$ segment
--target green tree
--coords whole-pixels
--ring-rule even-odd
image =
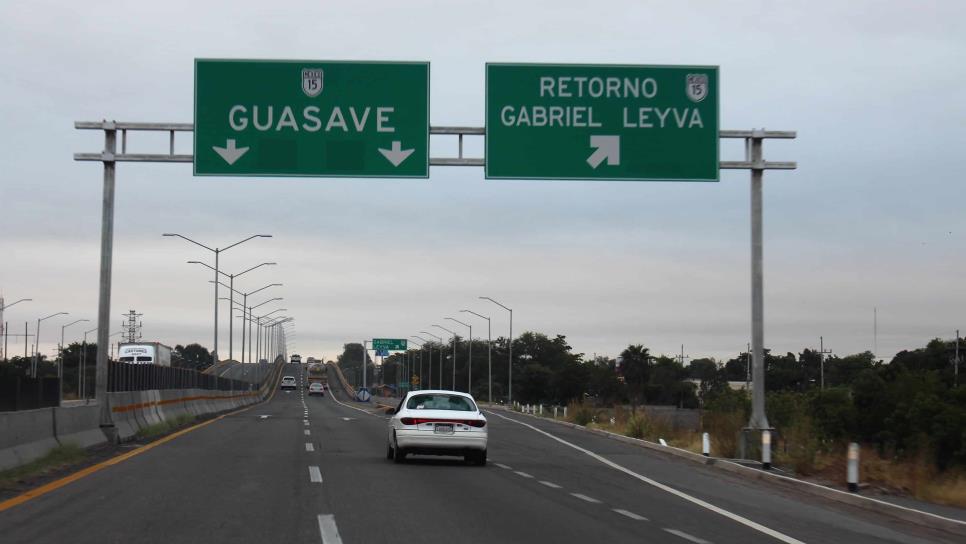
[[[650,376],[651,355],[647,347],[639,345],[629,345],[620,355],[620,371],[625,380],[628,393],[635,404],[641,404],[645,402],[646,389]]]
[[[197,343],[193,343],[186,346],[177,345],[173,351],[172,366],[192,369],[201,371],[211,365],[211,355],[208,349]]]

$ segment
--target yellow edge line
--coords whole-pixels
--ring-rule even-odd
[[[141,454],[183,435],[216,422],[225,417],[237,414],[253,408],[262,403],[258,403],[247,407],[228,413],[176,432],[165,437],[136,449],[91,466],[7,500],[0,502],[0,512],[7,510],[49,493],[87,476]],[[278,389],[274,389],[266,402],[271,401]]]

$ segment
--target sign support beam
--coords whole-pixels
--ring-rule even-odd
[[[115,172],[116,162],[191,163],[194,159],[192,154],[175,154],[175,132],[193,132],[194,127],[192,123],[94,122],[75,122],[75,128],[81,130],[103,130],[105,134],[104,151],[97,153],[74,153],[74,160],[102,162],[104,166],[104,194],[102,216],[101,267],[98,327],[98,346],[108,346],[108,336],[111,277]],[[796,139],[796,131],[722,130],[718,132],[720,139],[744,139],[746,144],[744,161],[718,161],[721,170],[750,170],[751,174],[751,302],[752,356],[753,392],[752,413],[747,430],[766,430],[770,428],[765,412],[765,396],[763,270],[763,232],[762,209],[763,175],[765,170],[795,170],[798,164],[793,161],[765,161],[762,148],[764,139]],[[485,137],[486,127],[460,127],[438,126],[430,128],[430,135],[457,136],[459,144],[458,157],[430,157],[428,164],[438,166],[485,166],[485,157],[464,157],[463,150],[463,137]],[[126,149],[128,131],[169,132],[168,153],[148,154],[127,154]],[[101,423],[105,430],[113,428],[106,392],[107,370],[107,351],[99,348],[97,362],[97,399],[101,407]],[[116,154],[117,133],[122,131],[122,153]]]

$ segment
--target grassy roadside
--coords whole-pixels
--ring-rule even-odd
[[[0,491],[16,490],[24,481],[37,479],[62,470],[66,468],[83,462],[90,457],[90,452],[76,445],[68,443],[55,448],[42,457],[19,467],[0,472]]]
[[[860,458],[860,480],[875,492],[887,495],[907,496],[933,503],[966,508],[966,472],[938,472],[925,455],[907,461],[880,456],[873,448],[862,447]],[[568,406],[566,419],[558,410],[558,418],[592,429],[598,429],[654,442],[664,439],[669,445],[701,454],[701,430],[676,428],[660,416],[650,416],[643,410],[630,410],[621,406],[597,407],[579,403],[572,403]],[[841,451],[823,451],[813,448],[806,450],[787,446],[784,439],[777,442],[773,451],[773,461],[776,466],[790,471],[804,479],[839,488],[845,488],[846,460],[844,446]],[[729,414],[706,414],[703,420],[704,429],[710,433],[712,455],[733,458],[737,450],[738,434],[746,419]],[[542,417],[553,419],[552,410],[545,410]],[[795,442],[794,434],[790,432],[788,438]]]

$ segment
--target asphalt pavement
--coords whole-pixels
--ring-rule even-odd
[[[303,384],[298,391],[278,392],[271,401],[227,417],[0,514],[0,540],[5,544],[34,542],[243,543],[510,543],[664,542],[689,543],[807,542],[811,543],[954,542],[953,537],[841,505],[772,488],[567,427],[501,411],[488,413],[490,438],[488,467],[468,466],[459,458],[412,457],[401,466],[386,459],[386,419],[334,390],[324,397],[307,397]],[[301,377],[302,366],[289,365],[284,373]]]

